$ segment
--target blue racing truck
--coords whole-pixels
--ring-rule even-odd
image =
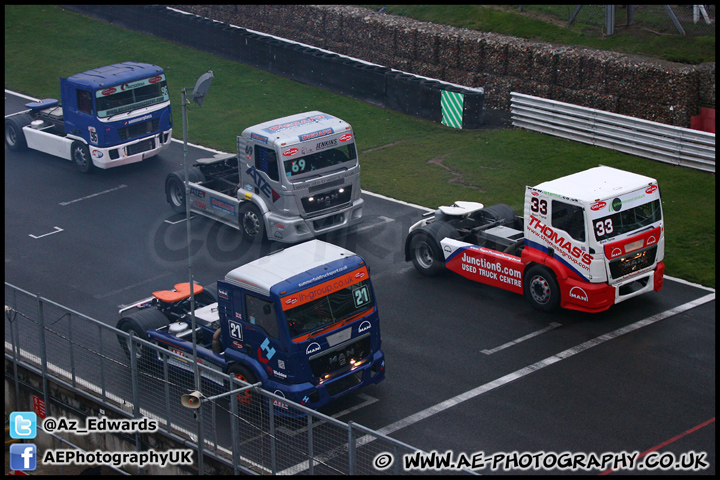
[[[65,78],[60,78],[61,104],[55,99],[47,99],[26,103],[27,110],[5,117],[5,143],[11,151],[19,151],[29,148],[73,161],[81,172],[87,173],[96,168],[104,169],[137,162],[153,156],[169,146],[172,136],[172,121],[169,92],[163,68],[145,63],[125,62],[91,70]]]
[[[232,270],[215,286],[194,285],[197,356],[201,364],[252,384],[261,382],[264,389],[305,406],[316,409],[359,388],[382,381],[385,376],[385,365],[381,342],[378,311],[367,265],[361,257],[343,248],[317,240],[311,240],[273,253]],[[172,290],[154,292],[152,296],[121,309],[117,328],[125,333],[118,334],[119,343],[128,355],[133,334],[179,356],[171,355],[135,343],[136,358],[142,364],[167,362],[169,366],[189,372],[193,370],[188,360],[193,353],[190,296],[190,283],[180,283]],[[203,378],[223,388],[222,378],[203,369]],[[252,404],[252,393],[246,391],[240,403]],[[276,401],[275,406],[288,410],[290,406]]]

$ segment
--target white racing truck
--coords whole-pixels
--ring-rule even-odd
[[[306,240],[331,231],[357,224],[361,221],[363,202],[361,198],[360,171],[354,133],[350,125],[337,117],[316,110],[265,122],[245,129],[237,139],[237,154],[219,154],[212,158],[198,160],[189,170],[189,199],[191,212],[206,216],[241,230],[246,239],[266,238],[279,242],[294,243]],[[167,200],[176,212],[186,212],[185,197],[184,170],[168,174],[165,184]]]
[[[536,309],[551,312],[559,307],[589,312],[600,312],[617,303],[644,293],[662,289],[664,270],[664,227],[659,186],[655,179],[605,166],[601,166],[526,188],[523,218],[507,205],[502,204],[486,207],[476,202],[457,202],[452,206],[441,207],[411,227],[405,243],[406,260],[412,261],[417,270],[431,277],[446,268],[473,280],[525,295]]]

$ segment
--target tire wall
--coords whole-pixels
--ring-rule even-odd
[[[642,58],[631,59],[622,54],[579,47],[556,46],[503,35],[461,29],[377,13],[361,7],[329,5],[191,5],[171,6],[197,16],[175,12],[162,6],[66,6],[65,8],[209,52],[306,83],[398,111],[459,128],[478,128],[482,125],[507,122],[510,109],[510,95],[513,91],[682,127],[690,127],[691,117],[699,114],[701,107],[715,108],[715,63],[692,66]],[[459,99],[453,121],[447,108],[447,99]],[[291,40],[287,42],[254,33],[247,29]]]

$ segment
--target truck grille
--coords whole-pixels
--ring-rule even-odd
[[[655,261],[657,250],[657,245],[654,245],[646,249],[632,252],[610,262],[610,271],[613,279],[620,278],[624,276],[651,266]]]
[[[127,151],[128,155],[133,155],[147,151],[152,150],[155,146],[155,138],[149,138],[149,139],[133,144],[132,144],[127,147]]]
[[[157,132],[159,127],[159,118],[135,124],[122,128],[118,129],[118,131],[121,141],[123,141]]]
[[[339,188],[303,197],[301,201],[305,212],[309,214],[318,213],[349,203],[352,197],[352,185]]]
[[[371,338],[370,333],[327,351],[311,357],[309,361],[313,376],[317,378],[320,378],[349,366],[351,358],[358,362],[371,354]]]

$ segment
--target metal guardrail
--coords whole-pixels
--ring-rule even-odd
[[[56,303],[5,282],[5,360],[14,363],[14,373],[6,371],[6,379],[13,380],[17,399],[22,382],[16,367],[21,366],[42,377],[42,385],[38,388],[47,406],[60,400],[51,397],[50,381],[98,403],[120,416],[137,419],[148,418],[156,420],[159,426],[156,434],[165,436],[223,464],[237,474],[391,474],[424,473],[419,471],[403,471],[403,455],[427,454],[421,450],[352,422],[346,423],[295,403],[261,388],[253,389],[254,401],[246,406],[236,393],[229,395],[215,395],[245,386],[242,382],[203,364],[199,365],[205,399],[198,411],[181,406],[181,395],[195,390],[187,358],[124,332]],[[475,473],[465,468],[451,473]],[[136,448],[141,449],[139,436],[135,435]],[[378,468],[382,461],[395,460]]]
[[[511,97],[512,122],[515,126],[580,142],[603,147],[654,160],[704,171],[715,173],[715,134],[673,126],[580,106],[523,94],[512,92]]]

